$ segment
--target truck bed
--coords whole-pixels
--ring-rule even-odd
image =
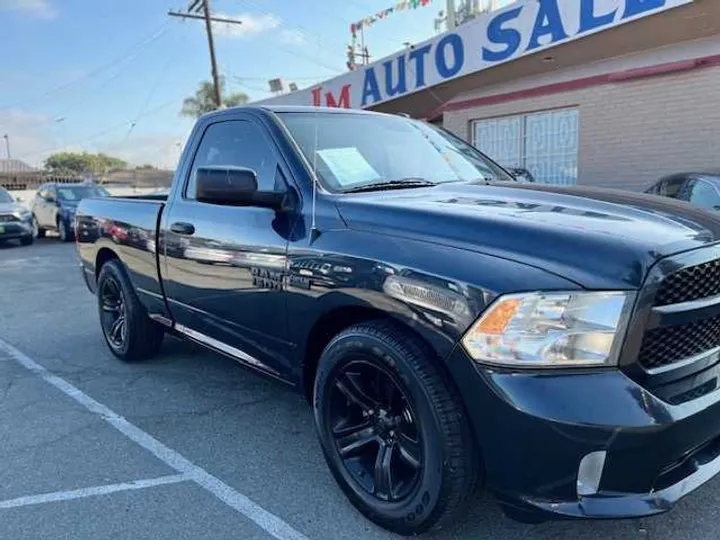
[[[163,305],[158,262],[158,242],[157,231],[167,195],[154,194],[128,197],[113,197],[86,199],[81,202],[76,213],[76,234],[79,254],[86,282],[93,291],[97,275],[95,270],[105,257],[116,256],[124,263],[132,283],[145,305],[149,306],[158,303]]]

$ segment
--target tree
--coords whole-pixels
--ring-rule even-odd
[[[101,153],[95,154],[91,154],[87,152],[78,153],[74,152],[62,152],[50,155],[44,162],[45,170],[50,173],[55,175],[70,176],[82,176],[86,174],[103,175],[113,170],[127,168],[127,164],[124,160]]]
[[[213,84],[209,81],[204,81],[199,86],[194,96],[186,98],[183,102],[181,113],[184,116],[198,118],[204,114],[216,110]],[[220,79],[220,90],[223,107],[232,107],[244,104],[248,102],[249,98],[246,94],[242,93],[225,94],[225,80],[222,76]]]

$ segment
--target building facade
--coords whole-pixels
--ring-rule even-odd
[[[442,122],[445,127],[469,141],[506,166],[527,168],[540,183],[581,184],[639,190],[662,175],[693,170],[720,170],[720,35],[692,41],[532,77],[520,78],[514,81],[461,94],[443,107]]]
[[[505,166],[525,168],[541,183],[594,185],[639,190],[662,175],[693,170],[720,169],[720,3],[716,0],[527,0],[516,2],[467,23],[457,29],[368,66],[366,70],[338,77],[315,87],[273,99],[268,102],[363,108],[388,112],[403,112],[438,123],[469,141]]]

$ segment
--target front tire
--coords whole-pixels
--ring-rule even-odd
[[[384,528],[403,535],[419,534],[449,524],[465,509],[478,480],[480,465],[478,452],[458,392],[435,363],[430,349],[409,331],[391,322],[375,321],[352,326],[335,337],[326,348],[320,359],[314,390],[315,423],[326,460],[337,482],[353,505],[369,519]]]
[[[120,261],[110,260],[102,266],[97,285],[97,298],[102,332],[108,346],[114,355],[125,362],[133,362],[148,359],[158,354],[164,337],[164,330],[160,325],[150,319],[138,298]]]
[[[32,236],[33,235],[22,238],[20,241],[23,246],[28,246],[33,244],[35,238]]]

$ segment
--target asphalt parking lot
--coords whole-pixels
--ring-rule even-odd
[[[101,336],[93,297],[86,291],[77,266],[74,246],[49,237],[29,247],[0,246],[0,538],[16,540],[57,539],[266,539],[273,538],[302,540],[383,539],[395,537],[369,523],[347,503],[326,469],[313,429],[311,413],[303,399],[278,383],[262,379],[232,361],[173,339],[167,339],[161,356],[144,364],[125,365],[110,355]],[[569,539],[600,540],[643,538],[675,540],[717,539],[720,520],[720,479],[716,479],[682,502],[673,512],[654,519],[605,522],[570,522],[523,525],[505,519],[489,496],[479,495],[470,514],[454,528],[425,538],[432,539]]]

